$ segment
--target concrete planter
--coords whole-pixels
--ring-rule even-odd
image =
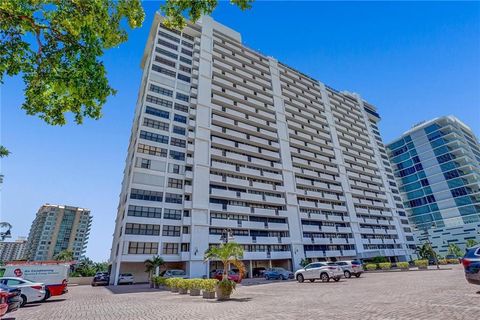
[[[215,299],[215,292],[213,292],[205,291],[204,289],[203,294],[203,298],[206,299]]]
[[[188,289],[184,288],[179,288],[178,291],[179,294],[186,294],[188,293]]]
[[[200,296],[201,292],[201,290],[199,289],[190,289],[190,296]]]
[[[171,287],[170,289],[172,293],[178,293],[179,291],[179,289],[175,287]]]
[[[229,293],[228,290],[223,290],[218,287],[217,286],[216,292],[217,296],[217,300],[223,301],[225,300],[229,300],[231,295],[232,290],[231,289]]]

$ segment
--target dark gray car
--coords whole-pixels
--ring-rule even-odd
[[[462,263],[464,267],[465,275],[467,281],[472,284],[480,285],[480,246],[476,246],[471,248],[467,249],[467,252],[462,260]]]

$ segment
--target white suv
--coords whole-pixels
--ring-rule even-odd
[[[313,283],[316,279],[320,279],[323,282],[327,282],[331,279],[337,282],[343,276],[343,272],[339,266],[334,265],[330,266],[326,263],[320,262],[314,262],[309,264],[303,268],[296,271],[295,274],[295,279],[301,283],[305,280],[308,280]]]
[[[342,270],[344,274],[345,278],[351,278],[353,274],[356,278],[360,277],[363,272],[363,270],[362,263],[358,260],[349,260],[347,261],[329,262],[328,265],[338,265]]]
[[[118,284],[130,284],[130,285],[134,284],[134,276],[130,273],[123,273],[119,275]]]

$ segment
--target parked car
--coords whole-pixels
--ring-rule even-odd
[[[343,275],[343,273],[340,267],[336,265],[332,265],[330,266],[325,263],[321,262],[315,262],[309,264],[303,268],[296,271],[295,274],[295,279],[301,283],[305,280],[310,280],[308,281],[313,282],[317,279],[319,279],[323,282],[328,282],[331,278],[337,283]]]
[[[294,274],[291,272],[283,268],[279,267],[274,267],[276,268],[271,268],[267,269],[264,273],[264,276],[266,280],[275,279],[285,280],[294,278]]]
[[[92,281],[91,285],[93,286],[104,285],[108,285],[110,280],[110,277],[108,273],[104,272],[97,272]]]
[[[8,295],[7,299],[8,307],[7,313],[13,312],[19,309],[22,301],[20,295],[21,297],[21,289],[17,288],[10,287],[6,285],[0,284],[0,291],[6,292]]]
[[[134,276],[130,273],[123,273],[119,275],[118,284],[128,284],[132,285],[134,282]]]
[[[2,318],[8,311],[8,301],[7,303],[8,297],[8,293],[4,291],[0,291],[0,318]]]
[[[353,274],[357,279],[363,273],[363,269],[361,261],[357,260],[345,260],[347,261],[330,262],[326,264],[331,265],[338,265],[342,270],[345,278],[351,278]]]
[[[252,269],[252,276],[255,277],[263,277],[263,275],[266,269],[265,267],[256,267]]]
[[[164,271],[159,275],[165,278],[188,278],[188,277],[185,271],[180,269],[172,269],[170,270],[166,270]]]
[[[0,284],[6,285],[10,287],[17,288],[21,289],[20,299],[21,297],[21,302],[20,306],[23,307],[26,303],[31,302],[43,301],[46,293],[45,286],[43,283],[33,282],[22,278],[10,277],[4,277],[0,279]]]
[[[233,282],[239,283],[243,280],[242,279],[239,273],[232,270],[228,272],[228,280],[235,281]],[[219,280],[219,281],[223,279],[223,270],[221,269],[217,269],[215,273],[213,274],[212,278]]]
[[[480,285],[480,246],[476,246],[474,247],[468,248],[466,253],[462,260],[462,263],[464,267],[465,276],[467,281],[472,284]]]

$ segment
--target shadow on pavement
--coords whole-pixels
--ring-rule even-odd
[[[114,294],[129,294],[136,293],[155,292],[167,292],[170,290],[164,289],[160,289],[150,288],[149,284],[136,284],[132,285],[112,286],[106,286],[105,288]]]
[[[215,300],[211,300],[208,302],[213,303],[217,303],[234,302],[248,302],[252,300],[252,298],[248,297],[244,297],[246,298],[231,298],[228,300],[221,300],[223,301]]]

